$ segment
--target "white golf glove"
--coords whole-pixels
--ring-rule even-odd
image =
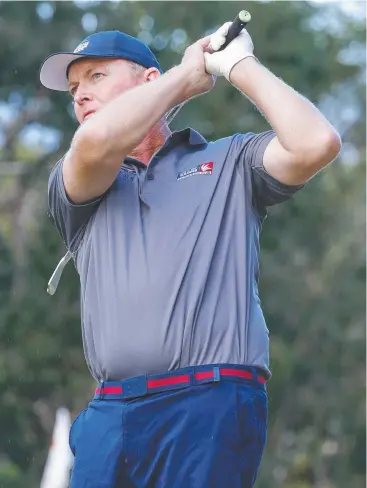
[[[228,81],[232,68],[239,62],[247,57],[252,57],[256,58],[253,53],[254,48],[252,40],[246,29],[243,29],[235,39],[233,39],[227,47],[223,51],[211,53],[204,53],[205,61],[205,65],[207,73],[217,76],[225,76]],[[227,22],[220,27],[216,32],[211,35],[210,46],[215,52],[225,43],[227,33],[232,22]]]

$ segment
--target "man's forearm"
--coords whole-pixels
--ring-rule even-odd
[[[334,128],[314,105],[296,92],[253,58],[249,57],[235,65],[230,74],[230,81],[249,98],[264,115],[276,133],[279,141],[286,150],[293,154],[301,154],[305,151],[312,151],[319,150],[321,146],[331,144],[339,137]]]
[[[122,157],[130,153],[143,139],[150,130],[164,115],[170,109],[187,98],[187,82],[181,67],[176,67],[157,79],[138,86],[121,94],[102,108],[91,117],[80,127],[75,135],[73,143],[79,145],[90,153],[87,157],[89,161],[93,158],[97,160]]]

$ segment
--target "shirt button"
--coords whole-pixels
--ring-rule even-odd
[[[149,181],[150,180],[154,180],[154,175],[150,173],[149,173],[147,177]]]

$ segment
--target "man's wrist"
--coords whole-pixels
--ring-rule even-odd
[[[170,77],[174,84],[177,91],[177,100],[174,100],[178,103],[176,104],[181,103],[189,99],[192,95],[192,90],[190,82],[191,76],[191,70],[183,64],[175,66],[168,71],[166,75]]]
[[[252,69],[256,69],[260,62],[253,54],[249,54],[249,55],[242,59],[234,65],[230,71],[229,75],[227,78],[230,82],[236,86],[236,81],[239,77],[243,78],[244,72],[251,72]]]

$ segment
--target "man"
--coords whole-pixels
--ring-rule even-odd
[[[308,180],[336,157],[340,149],[339,135],[316,108],[270,72],[254,57],[252,40],[245,30],[221,52],[215,52],[223,43],[230,23],[226,23],[211,37],[202,38],[187,49],[180,64],[164,74],[150,49],[138,40],[116,31],[96,33],[84,40],[73,53],[59,53],[48,58],[41,68],[41,81],[47,88],[70,91],[80,125],[64,158],[53,169],[49,182],[49,207],[57,227],[74,260],[80,277],[83,342],[87,362],[94,378],[100,383],[92,402],[81,412],[71,427],[70,444],[75,457],[71,488],[133,487],[146,488],[250,488],[254,484],[266,440],[267,405],[265,383],[270,378],[268,334],[258,295],[259,231],[268,206],[287,200]],[[210,143],[192,129],[171,133],[164,115],[176,105],[212,90],[216,76],[223,76],[250,99],[266,117],[273,130],[259,134],[237,134]]]

